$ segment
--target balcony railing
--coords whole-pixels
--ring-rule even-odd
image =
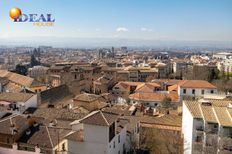
[[[12,144],[4,143],[5,142],[0,142],[0,147],[8,148],[12,149]]]
[[[203,126],[199,126],[195,128],[197,129],[195,130],[200,131],[204,131],[204,130]]]
[[[232,138],[228,137],[221,137],[219,141],[221,142],[219,142],[220,146],[220,149],[230,151],[232,151]]]
[[[218,132],[218,128],[213,128],[207,127],[205,130],[206,133],[213,134],[217,134]]]

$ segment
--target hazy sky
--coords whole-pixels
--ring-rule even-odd
[[[232,41],[232,0],[0,0],[0,38],[2,39],[7,38],[8,39],[20,37],[35,37],[39,36],[60,37],[94,38],[117,38],[163,40],[184,40],[197,41],[201,40],[218,41]],[[37,27],[32,25],[32,23],[14,23],[9,17],[9,10],[13,7],[17,7],[21,8],[22,12],[26,14],[33,13],[41,14],[52,13],[56,20],[54,27]]]

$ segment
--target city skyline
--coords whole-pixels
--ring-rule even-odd
[[[230,20],[232,16],[232,9],[231,11],[232,2],[228,0],[215,1],[217,0],[191,1],[176,0],[172,1],[168,0],[164,1],[134,1],[130,0],[126,1],[116,1],[110,0],[93,1],[89,0],[85,1],[81,0],[75,1],[56,1],[52,0],[48,2],[44,0],[38,1],[33,0],[26,2],[19,0],[1,1],[0,18],[0,39],[2,43],[11,44],[15,44],[26,41],[30,44],[43,43],[40,38],[43,38],[45,44],[58,44],[62,42],[64,46],[70,42],[80,44],[90,38],[90,44],[95,42],[91,40],[97,39],[98,43],[118,45],[120,41],[129,45],[142,45],[159,44],[159,41],[174,42],[180,42],[184,41],[191,42],[205,41],[210,42],[226,42],[227,47],[232,45],[232,21]],[[36,13],[51,13],[56,20],[54,26],[48,27],[42,27],[34,26],[30,23],[14,23],[9,17],[9,10],[13,7],[19,7],[25,14]],[[127,40],[126,43],[122,41]],[[108,42],[104,41],[108,39]]]

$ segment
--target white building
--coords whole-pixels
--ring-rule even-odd
[[[0,93],[0,117],[5,115],[7,112],[22,113],[26,110],[31,107],[32,108],[36,108],[37,106],[37,96],[36,94],[22,93]]]
[[[41,80],[42,79],[47,80],[48,69],[50,69],[48,67],[40,66],[34,66],[33,68],[29,68],[28,73],[29,76],[36,79]]]
[[[166,98],[170,98],[171,100],[171,104],[173,107],[176,106],[180,105],[180,101],[178,96],[177,93],[171,93],[165,91],[163,92],[144,93],[136,93],[132,94],[129,96],[130,102],[130,104],[142,104],[147,107],[152,107],[162,106],[162,101]]]
[[[218,70],[223,71],[227,73],[228,72],[232,72],[232,59],[226,59],[222,61],[217,63],[217,66]]]
[[[184,154],[206,153],[210,153],[215,154],[213,153],[227,154],[232,153],[232,107],[230,101],[216,100],[212,100],[208,101],[184,101],[183,104],[182,127],[182,133],[184,137]]]
[[[213,58],[220,59],[227,59],[232,57],[232,53],[224,52],[219,52],[221,53],[217,53],[213,54]]]
[[[119,118],[119,116],[114,114],[109,113],[100,111],[96,111],[91,113],[91,114],[79,121],[76,121],[71,124],[72,128],[75,132],[67,137],[68,143],[68,150],[70,153],[81,154],[123,154],[130,151],[132,146],[131,142],[132,137],[128,133],[128,125],[129,121],[125,118],[126,119]],[[135,128],[133,131],[134,136],[138,136],[139,125],[136,122]],[[136,137],[134,139],[138,140],[140,138]],[[138,143],[138,141],[135,142]]]
[[[178,85],[178,95],[183,98],[185,96],[196,97],[200,97],[205,95],[206,94],[213,94],[217,93],[217,89],[216,86],[213,85],[207,81],[203,80],[182,80]]]

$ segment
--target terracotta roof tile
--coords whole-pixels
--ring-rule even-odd
[[[25,102],[31,98],[33,95],[34,97],[34,94],[24,93],[0,93],[0,99],[1,101],[16,102]]]
[[[118,115],[113,114],[105,112],[99,111],[98,111],[93,114],[89,116],[88,116],[80,121],[81,123],[93,125],[108,126],[110,126],[113,122],[117,120],[118,116]]]
[[[203,80],[183,80],[183,81],[179,83],[179,86],[183,88],[216,88],[216,87],[207,81]]]
[[[135,93],[128,96],[130,97],[128,98],[137,100],[150,101],[161,101],[166,97],[170,97],[173,103],[174,102],[179,102],[179,98],[177,93],[158,93],[155,92],[151,93]]]

